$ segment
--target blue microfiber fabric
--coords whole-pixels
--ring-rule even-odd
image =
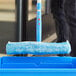
[[[71,47],[69,42],[67,40],[66,42],[58,43],[51,43],[37,42],[8,42],[6,46],[6,51],[8,55],[17,54],[31,54],[38,55],[51,54],[69,54],[71,51]]]

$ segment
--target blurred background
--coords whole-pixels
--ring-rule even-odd
[[[8,41],[14,41],[12,42],[17,41],[17,42],[20,41],[35,41],[36,39],[36,28],[35,30],[36,26],[36,6],[37,0],[0,0],[0,56],[5,54],[6,52],[6,45]],[[56,40],[55,27],[55,25],[53,17],[51,13],[50,1],[52,0],[42,0],[42,14],[43,30],[43,36],[42,38],[44,42],[51,42],[55,40]]]

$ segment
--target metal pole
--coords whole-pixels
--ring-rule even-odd
[[[18,40],[18,41],[22,41],[22,0],[16,0],[16,10],[17,22],[17,27],[18,31],[17,34],[18,38],[17,36]]]
[[[18,33],[17,37],[18,35],[18,41],[21,42],[22,40],[26,40],[26,28],[27,16],[28,13],[27,10],[28,12],[27,8],[28,10],[27,4],[27,0],[16,0],[17,7],[16,5],[17,11],[17,23],[18,27],[17,25],[18,31],[17,35]],[[24,36],[24,34],[25,34],[25,35]]]
[[[22,41],[22,0],[19,0],[19,41]]]
[[[46,5],[45,14],[46,14],[50,13],[50,3],[51,1],[50,0],[46,0]]]

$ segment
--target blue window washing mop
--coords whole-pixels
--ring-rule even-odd
[[[76,58],[74,57],[0,57],[0,76],[76,76]],[[42,35],[42,25],[41,21],[42,23],[41,18],[41,0],[37,0],[37,26],[36,25],[37,30],[36,32],[37,36],[36,39],[37,37],[37,42],[8,42],[8,44],[6,46],[6,50],[8,55],[19,54],[32,54],[37,55],[52,54],[69,54],[71,52],[71,48],[69,43],[68,41],[60,43],[45,43],[41,42],[42,40],[41,41]]]
[[[8,44],[6,46],[6,51],[8,55],[19,54],[32,54],[37,55],[52,54],[69,54],[71,51],[70,43],[68,41],[60,43],[47,43],[41,42],[42,40],[42,20],[41,13],[41,9],[42,3],[41,5],[41,0],[37,0],[37,15],[36,30],[36,38],[37,42],[8,42]]]

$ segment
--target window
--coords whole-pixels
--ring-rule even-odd
[[[15,0],[0,0],[0,21],[8,21],[6,22],[11,21],[11,22],[15,21]]]

